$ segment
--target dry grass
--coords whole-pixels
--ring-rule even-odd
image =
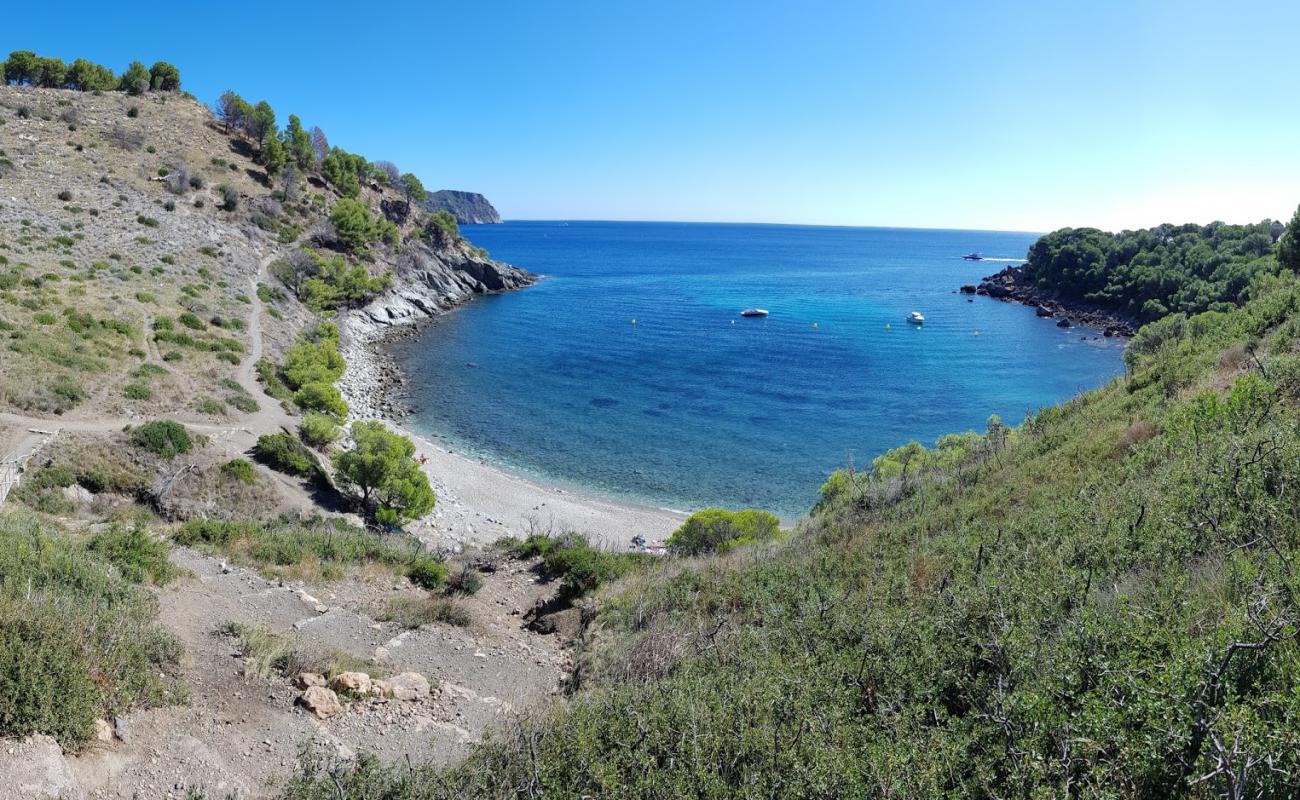
[[[427,624],[442,623],[459,627],[468,627],[472,621],[468,610],[462,605],[448,598],[429,595],[419,597],[401,596],[388,599],[379,617],[383,621],[395,622],[408,629],[415,629]]]

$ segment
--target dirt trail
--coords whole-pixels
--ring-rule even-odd
[[[241,450],[251,447],[257,436],[292,427],[293,419],[274,398],[267,395],[255,376],[255,369],[264,352],[261,321],[264,305],[257,295],[256,286],[265,278],[268,265],[276,258],[274,254],[261,258],[258,273],[250,279],[251,312],[248,325],[249,351],[239,366],[237,381],[258,403],[259,409],[237,424],[218,424],[184,421],[187,428],[229,441]],[[74,431],[79,432],[106,432],[120,430],[129,425],[137,425],[146,420],[135,417],[104,417],[78,418],[75,414],[57,417],[40,417],[0,412],[0,427],[10,427],[24,432],[17,443],[0,453],[4,460],[26,458],[44,439],[42,432]]]
[[[218,796],[237,790],[243,799],[271,796],[267,781],[291,771],[299,745],[310,740],[336,755],[372,751],[388,761],[404,758],[445,762],[464,755],[489,725],[507,720],[516,708],[553,692],[567,662],[558,639],[522,631],[512,610],[526,607],[546,591],[522,565],[514,564],[485,577],[483,590],[463,602],[474,620],[468,629],[435,624],[408,631],[372,618],[385,597],[396,594],[392,580],[355,578],[319,585],[273,581],[240,567],[223,569],[220,560],[180,547],[172,560],[194,576],[160,592],[160,619],[183,640],[187,654],[182,676],[192,694],[188,705],[131,713],[125,719],[126,741],[97,747],[68,761],[80,786],[96,798],[183,797],[186,786],[203,785]],[[366,701],[351,704],[342,715],[322,722],[293,703],[298,694],[284,677],[246,677],[233,640],[216,632],[227,622],[263,625],[316,646],[341,650],[391,674],[411,670],[429,677],[435,695],[424,702]]]

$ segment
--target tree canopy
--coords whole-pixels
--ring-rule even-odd
[[[390,431],[378,421],[358,421],[351,424],[352,448],[335,456],[334,461],[339,482],[357,494],[359,500],[376,521],[382,524],[397,525],[428,513],[434,506],[436,498],[426,476],[414,459],[415,446],[409,438]]]
[[[779,520],[770,513],[753,509],[734,512],[721,509],[705,509],[691,515],[668,539],[667,546],[674,554],[693,555],[728,550],[743,544],[771,539],[779,533]]]
[[[1206,310],[1226,310],[1243,302],[1250,279],[1262,272],[1277,272],[1280,266],[1274,251],[1274,229],[1269,219],[1257,224],[1229,225],[1218,221],[1207,225],[1162,225],[1148,229],[1108,233],[1092,228],[1062,229],[1041,237],[1029,250],[1026,276],[1042,288],[1055,290],[1071,297],[1118,310],[1140,320],[1153,320],[1171,312],[1195,313]]]
[[[131,94],[140,94],[146,91],[178,91],[181,86],[180,72],[174,65],[162,61],[156,62],[152,68],[146,68],[140,61],[132,62],[124,74],[118,78],[108,67],[79,58],[68,64],[55,57],[43,57],[30,50],[12,51],[3,63],[3,77],[6,83],[52,88],[70,89],[84,91],[125,91]]]

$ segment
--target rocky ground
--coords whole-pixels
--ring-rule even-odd
[[[1062,297],[1056,292],[1044,290],[1025,280],[1023,266],[1012,266],[985,278],[977,285],[965,285],[961,287],[961,293],[983,295],[1007,301],[1017,302],[1035,307],[1037,316],[1055,318],[1059,327],[1085,326],[1101,330],[1106,337],[1119,336],[1132,337],[1141,323],[1115,311]]]
[[[181,679],[190,692],[189,704],[131,713],[105,726],[103,738],[82,754],[65,758],[56,745],[42,738],[0,746],[0,773],[16,778],[0,787],[0,798],[29,798],[44,792],[68,798],[181,798],[191,786],[202,786],[219,798],[232,791],[242,798],[271,797],[276,781],[291,770],[300,746],[315,746],[336,757],[371,751],[388,761],[405,757],[443,762],[462,756],[488,727],[508,721],[516,710],[557,690],[568,663],[562,637],[531,632],[522,623],[527,610],[550,595],[550,586],[539,584],[527,564],[508,561],[483,576],[483,587],[475,596],[461,601],[472,619],[465,629],[437,622],[412,631],[374,619],[386,599],[411,590],[388,575],[358,576],[322,585],[268,581],[257,573],[181,547],[172,560],[191,574],[158,593],[163,623],[180,637],[187,651]],[[248,676],[235,640],[219,631],[229,623],[257,625],[296,636],[306,644],[343,651],[358,660],[374,678],[414,673],[429,682],[426,696],[415,678],[416,691],[398,692],[410,699],[374,696],[326,706],[324,720],[303,705],[304,692],[287,676]]]

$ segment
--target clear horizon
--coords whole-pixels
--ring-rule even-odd
[[[12,20],[2,50],[29,49],[70,60],[82,56],[122,71],[130,60],[167,60],[181,68],[185,88],[210,105],[224,89],[271,102],[282,124],[291,112],[324,129],[333,144],[417,173],[428,186],[481,192],[509,219],[718,222],[1037,231],[1088,226],[1114,230],[1174,222],[1287,220],[1300,202],[1300,163],[1284,157],[1300,134],[1300,110],[1286,102],[1286,79],[1300,69],[1300,51],[1289,38],[1300,25],[1300,8],[1264,3],[1103,2],[1083,8],[1054,8],[1019,0],[969,7],[842,2],[689,4],[675,0],[646,7],[585,3],[544,6],[505,2],[436,8],[409,2],[387,3],[360,20],[371,34],[347,36],[354,9],[331,0],[302,9],[235,2],[185,5],[166,15],[130,17],[81,1],[26,10]],[[224,34],[227,25],[244,24],[247,35]]]

